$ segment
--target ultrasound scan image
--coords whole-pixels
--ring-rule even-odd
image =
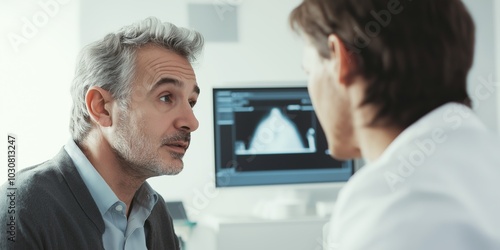
[[[287,116],[277,107],[272,107],[256,125],[250,140],[248,144],[243,141],[235,141],[235,155],[276,154],[309,153],[316,152],[315,133],[314,128],[310,127],[303,131],[299,129],[296,123]]]

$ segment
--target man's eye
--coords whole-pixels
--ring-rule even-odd
[[[194,101],[189,101],[189,103],[192,108],[196,105],[197,101],[192,100]]]
[[[164,102],[169,102],[167,103],[171,102],[171,95],[165,95],[161,97],[160,96],[160,100]]]

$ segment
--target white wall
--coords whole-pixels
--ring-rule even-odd
[[[497,117],[498,131],[500,131],[500,91],[498,91],[498,88],[500,88],[500,46],[497,44],[500,44],[500,0],[495,0],[494,3],[494,9],[493,7],[495,19],[494,22],[494,28],[496,36],[495,42],[496,46],[496,70],[495,68],[496,77],[497,101],[497,112],[498,110]]]
[[[0,139],[9,131],[19,135],[19,164],[24,167],[47,160],[57,152],[69,137],[68,126],[70,102],[69,87],[73,74],[77,53],[83,45],[100,38],[108,32],[135,21],[153,15],[181,26],[188,26],[187,3],[196,1],[151,0],[143,1],[124,0],[94,1],[66,0],[60,8],[36,34],[19,47],[19,52],[15,52],[6,36],[11,33],[22,33],[22,17],[31,19],[44,9],[37,2],[47,2],[56,0],[33,0],[24,2],[2,1],[0,6],[1,44],[0,58],[1,110]],[[302,50],[300,41],[287,27],[287,15],[301,0],[283,1],[250,0],[236,1],[195,0],[198,2],[213,3],[240,2],[240,43],[206,44],[204,55],[195,68],[202,91],[196,111],[201,126],[193,135],[192,145],[185,159],[185,170],[177,176],[152,178],[149,182],[168,200],[183,199],[194,212],[219,211],[225,213],[249,211],[252,204],[262,198],[269,197],[282,191],[278,187],[242,188],[218,191],[214,189],[213,170],[213,136],[211,88],[217,85],[259,81],[294,81],[307,79],[300,68]],[[470,76],[469,90],[476,101],[475,109],[489,128],[494,129],[498,126],[499,109],[497,91],[483,92],[481,96],[474,95],[475,90],[496,71],[493,54],[495,31],[493,24],[494,16],[493,0],[467,1],[478,27],[477,50],[475,64]],[[0,182],[6,178],[6,167],[0,164]],[[496,13],[500,13],[499,1],[496,0]],[[0,152],[2,161],[5,162],[5,153]],[[500,62],[500,50],[497,56]],[[495,23],[500,24],[499,17]]]
[[[470,72],[468,79],[468,87],[469,93],[473,101],[473,106],[475,111],[490,130],[498,131],[498,112],[500,109],[498,103],[497,90],[495,87],[495,82],[498,78],[496,77],[497,70],[495,56],[497,48],[495,41],[496,37],[500,30],[495,27],[495,18],[499,12],[495,16],[495,3],[499,0],[483,0],[479,1],[471,0],[464,1],[472,14],[476,25],[476,42],[474,64]]]
[[[79,0],[32,0],[28,1],[0,1],[0,100],[0,144],[2,149],[0,153],[0,183],[4,182],[7,175],[6,147],[7,133],[18,134],[18,167],[23,168],[47,160],[56,154],[69,137],[68,123],[71,100],[69,93],[69,87],[73,77],[77,53],[80,47],[78,23],[79,19]],[[16,39],[12,43],[10,39]]]

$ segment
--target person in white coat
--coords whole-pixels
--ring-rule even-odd
[[[469,12],[460,0],[355,0],[305,0],[290,14],[290,24],[305,40],[303,67],[308,75],[308,89],[316,112],[326,135],[332,156],[339,159],[365,158],[367,164],[350,179],[339,194],[331,221],[327,226],[324,248],[330,250],[496,250],[500,249],[500,144],[498,136],[487,130],[470,108],[471,102],[466,89],[466,79],[473,62],[475,27]]]

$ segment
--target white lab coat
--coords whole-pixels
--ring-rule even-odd
[[[497,135],[490,133],[468,107],[463,105],[449,103],[438,108],[422,118],[401,133],[375,162],[369,163],[354,175],[340,192],[331,221],[326,227],[325,250],[493,250],[500,250],[500,143]]]

